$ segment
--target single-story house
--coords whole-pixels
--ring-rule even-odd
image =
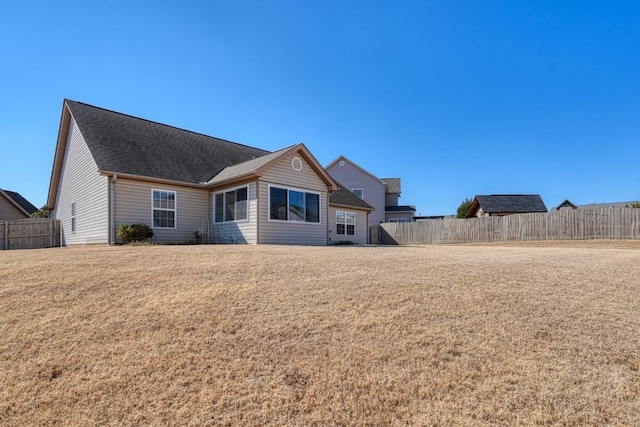
[[[539,194],[529,195],[516,194],[516,195],[476,195],[465,218],[495,216],[500,216],[523,213],[543,212],[547,212],[547,208]]]
[[[19,193],[7,190],[0,189],[0,220],[6,221],[29,218],[31,214],[37,211],[37,208],[22,196]]]
[[[632,201],[626,202],[619,202],[597,203],[581,205],[576,205],[568,200],[565,200],[560,204],[552,210],[582,209],[600,209],[621,208],[625,208],[630,207],[637,202]]]
[[[151,226],[157,242],[184,242],[193,240],[196,232],[207,230],[207,239],[213,243],[230,243],[326,245],[331,240],[357,239],[366,223],[357,220],[369,212],[371,207],[341,196],[337,184],[302,143],[271,152],[70,100],[64,100],[50,183],[47,205],[52,217],[61,220],[63,244],[114,244],[118,242],[117,232],[122,224],[142,223]]]

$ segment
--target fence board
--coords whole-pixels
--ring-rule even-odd
[[[51,219],[37,218],[39,219],[26,219],[10,221],[0,221],[0,250],[13,249],[30,249],[60,246],[60,221]]]
[[[640,208],[606,208],[604,209],[586,209],[554,211],[547,213],[536,213],[465,219],[449,219],[433,220],[410,223],[387,223],[371,226],[377,230],[371,231],[372,243],[405,245],[409,244],[468,243],[543,240],[625,239],[640,239]]]

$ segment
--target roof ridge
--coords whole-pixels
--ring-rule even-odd
[[[264,151],[267,155],[273,152],[245,144],[232,141],[198,132],[193,131],[153,120],[143,118],[97,106],[86,103],[65,98],[64,103],[70,102],[82,105],[118,115],[127,117],[157,125],[163,126],[188,133],[218,140],[224,142],[244,147]]]

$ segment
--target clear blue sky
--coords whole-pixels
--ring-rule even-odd
[[[63,99],[67,98],[269,150],[304,142],[323,166],[343,154],[380,177],[402,177],[402,204],[414,204],[422,215],[453,214],[462,200],[475,194],[540,193],[549,209],[567,198],[576,204],[638,200],[640,191],[640,1],[457,1],[453,0],[379,1],[231,1],[120,1],[86,2],[50,1],[4,2],[0,12],[0,188],[19,192],[39,208],[46,200]]]

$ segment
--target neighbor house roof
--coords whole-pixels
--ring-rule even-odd
[[[517,213],[547,212],[547,208],[539,195],[530,195],[514,194],[512,195],[477,195],[474,199],[468,212],[466,217],[470,217],[474,216],[480,207],[486,214]]]
[[[622,208],[629,207],[636,202],[632,201],[627,202],[618,202],[602,203],[598,203],[581,205],[577,205],[577,209],[594,209],[617,208]]]
[[[76,122],[99,169],[105,171],[191,183],[202,183],[210,180],[225,168],[269,154],[268,151],[193,132],[74,101],[64,100],[72,116]]]
[[[559,210],[562,208],[566,208],[577,209],[577,206],[567,199],[564,200],[564,201],[555,208],[555,210]]]
[[[367,210],[372,211],[375,209],[362,199],[354,194],[353,192],[346,188],[342,185],[337,182],[338,190],[330,194],[329,199],[329,203],[332,205],[336,205],[349,207],[353,207]]]
[[[385,206],[385,212],[415,212],[416,210],[415,206],[409,205],[395,205],[393,206]]]
[[[401,179],[399,178],[381,178],[381,179],[385,184],[385,191],[386,193],[399,194],[401,193]]]
[[[37,208],[22,196],[19,193],[7,190],[0,189],[0,195],[4,196],[7,199],[13,204],[28,215],[30,215],[34,212],[38,210]]]

